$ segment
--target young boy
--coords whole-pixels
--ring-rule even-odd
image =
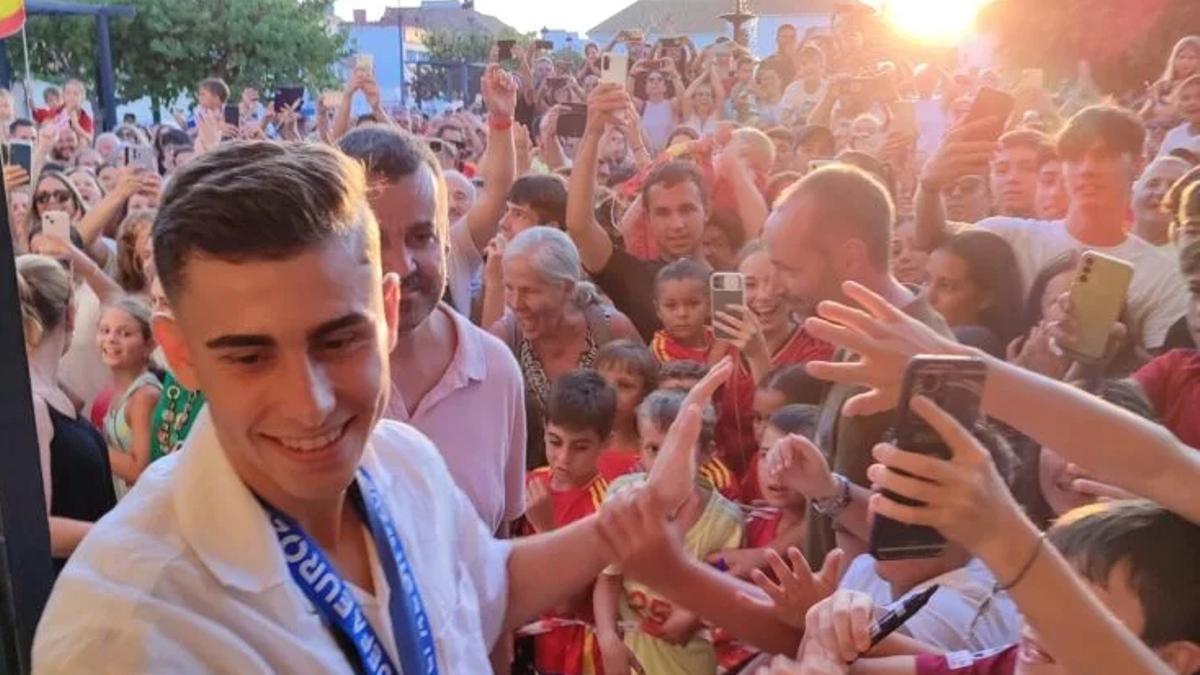
[[[522,530],[525,535],[552,531],[595,513],[605,498],[609,478],[601,469],[601,458],[609,444],[617,405],[617,392],[595,371],[579,370],[562,376],[554,383],[549,397],[544,436],[548,465],[531,471],[527,483],[526,508]],[[569,675],[596,672],[599,656],[591,624],[591,591],[590,587],[576,598],[518,633],[533,636],[536,672]]]
[[[658,389],[688,391],[705,376],[709,369],[707,365],[696,361],[688,360],[678,360],[660,364],[658,370]]]
[[[650,351],[642,343],[631,340],[616,340],[607,344],[600,349],[592,365],[595,369],[616,392],[617,402],[609,451],[603,454],[600,460],[601,471],[607,475],[622,475],[633,470],[640,461],[640,442],[637,429],[637,408],[645,398],[658,387],[659,365]]]
[[[1180,440],[1192,447],[1200,447],[1200,349],[1175,349],[1156,358],[1136,371],[1132,376],[1153,406],[1160,419]],[[1191,242],[1180,254],[1181,271],[1190,292],[1186,320],[1194,340],[1200,340],[1200,242]]]
[[[663,267],[656,276],[654,290],[656,313],[663,328],[655,332],[650,345],[651,350],[660,363],[689,360],[704,364],[710,364],[715,342],[712,329],[708,327],[710,310],[709,291],[708,287],[711,270],[706,264],[689,258],[682,258]]]
[[[710,639],[700,632],[702,625],[699,617],[672,604],[646,587],[621,576],[619,571],[611,569],[602,573],[595,587],[594,604],[597,634],[606,672],[625,672],[636,659],[644,672],[658,675],[685,675],[715,672],[717,664],[715,651]],[[743,535],[743,518],[739,508],[698,480],[692,493],[678,511],[675,519],[687,530],[683,548],[690,555],[703,559],[715,552],[739,546]],[[651,394],[639,407],[638,424],[641,439],[642,463],[647,472],[651,470],[667,430],[680,411],[685,397],[684,392],[659,390]],[[709,407],[705,412],[696,452],[701,456],[712,444],[716,415]],[[646,483],[647,473],[627,475],[613,482],[608,494],[613,495]]]

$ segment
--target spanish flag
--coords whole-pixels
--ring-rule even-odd
[[[0,39],[7,38],[19,32],[25,24],[26,18],[26,13],[24,0],[0,0]]]

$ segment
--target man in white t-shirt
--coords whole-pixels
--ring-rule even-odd
[[[781,122],[784,126],[795,127],[804,125],[809,115],[826,93],[828,81],[824,76],[825,58],[821,50],[813,46],[809,45],[800,49],[795,55],[796,78],[784,91],[782,98]]]
[[[1141,347],[1152,350],[1163,346],[1168,328],[1186,313],[1187,295],[1175,260],[1141,238],[1127,232],[1134,179],[1138,176],[1144,133],[1141,123],[1132,113],[1115,107],[1092,106],[1074,115],[1060,134],[1057,143],[1070,205],[1065,220],[1047,221],[1013,217],[992,217],[979,222],[976,227],[996,233],[1012,245],[1024,287],[1027,292],[1038,273],[1056,258],[1069,251],[1090,249],[1125,260],[1134,266],[1134,275],[1125,302],[1131,330],[1140,338]],[[934,247],[948,232],[921,230],[922,223],[918,221],[918,246]],[[956,161],[953,148],[942,157],[950,166]],[[967,155],[978,148],[966,147]]]

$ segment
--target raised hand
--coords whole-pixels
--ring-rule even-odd
[[[864,308],[858,309],[833,301],[821,302],[817,309],[818,316],[806,319],[805,328],[813,336],[858,354],[861,359],[851,362],[809,362],[806,367],[808,373],[820,379],[869,387],[870,391],[851,397],[843,408],[843,413],[849,415],[869,415],[893,409],[898,402],[903,374],[911,357],[918,354],[972,354],[971,350],[954,342],[896,308],[874,292],[855,282],[849,281],[843,284],[844,294]]]
[[[22,167],[17,165],[4,165],[3,170],[5,189],[11,190],[29,183],[30,179],[29,173]]]
[[[527,481],[525,518],[537,533],[547,532],[554,529],[554,508],[552,496],[548,483],[537,478]]]
[[[1023,368],[1061,381],[1071,366],[1071,360],[1051,345],[1051,334],[1045,321],[1031,329],[1029,335],[1023,338],[1017,337],[1007,348],[1007,361]]]
[[[933,527],[949,540],[959,544],[983,559],[983,550],[1003,548],[1005,529],[1025,518],[985,448],[949,414],[925,397],[917,396],[911,401],[911,409],[931,426],[952,450],[951,460],[909,452],[888,444],[878,444],[872,454],[881,463],[870,466],[867,474],[875,487],[924,503],[919,506],[901,504],[881,494],[872,495],[870,503],[872,511],[904,523]]]
[[[791,564],[790,568],[780,555],[772,550],[766,552],[767,563],[779,582],[772,580],[759,569],[751,573],[751,580],[767,595],[766,599],[756,595],[740,594],[739,600],[770,611],[782,622],[796,628],[804,628],[806,614],[813,605],[833,593],[840,577],[844,554],[840,549],[835,549],[828,554],[820,571],[814,574],[802,553],[793,547],[787,551]]]
[[[588,96],[587,122],[585,131],[585,135],[602,136],[608,124],[617,125],[623,124],[622,117],[630,102],[630,96],[623,86],[615,83],[600,83]]]
[[[515,80],[499,64],[492,64],[487,69],[481,79],[481,94],[489,115],[512,118],[515,113],[517,93],[518,88]]]
[[[720,311],[715,312],[713,316],[713,327],[718,328],[727,335],[721,339],[743,354],[752,353],[767,354],[768,350],[766,343],[755,315],[746,306],[734,307],[735,313]]]
[[[795,434],[790,434],[777,442],[770,450],[766,458],[766,467],[770,476],[778,480],[786,487],[805,496],[808,500],[816,500],[831,497],[837,494],[838,488],[825,456],[808,438]]]
[[[997,122],[993,117],[957,125],[949,131],[938,148],[926,163],[921,172],[920,183],[925,189],[934,191],[962,176],[969,175],[985,175],[992,157],[998,146],[995,141],[971,140],[990,129],[994,129]]]

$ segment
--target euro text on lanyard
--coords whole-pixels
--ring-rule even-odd
[[[397,675],[401,672],[395,667],[348,585],[310,536],[291,518],[260,499],[279,540],[291,576],[331,629],[340,632],[345,639],[338,641],[340,646],[348,641],[356,650],[358,671],[372,675]],[[390,515],[374,482],[366,470],[359,468],[357,483],[351,487],[351,495],[367,519],[379,559],[391,591],[389,607],[396,645],[404,675],[438,675],[436,649],[427,615],[410,565]]]

